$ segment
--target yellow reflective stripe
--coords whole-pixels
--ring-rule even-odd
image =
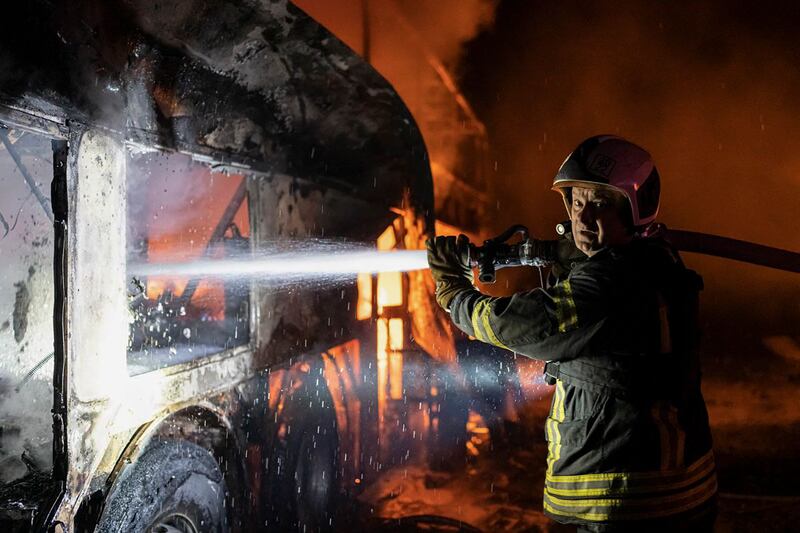
[[[543,505],[545,510],[552,514],[583,519],[589,521],[598,521],[603,522],[608,521],[612,518],[616,520],[638,520],[659,518],[671,515],[676,515],[700,506],[711,498],[717,490],[716,478],[713,478],[714,482],[707,494],[704,495],[700,498],[691,500],[683,505],[668,507],[656,508],[645,511],[635,512],[625,509],[613,508],[613,513],[607,512],[598,512],[597,508],[589,511],[564,510],[558,509],[551,505],[545,500]]]
[[[561,436],[559,428],[559,424],[564,420],[564,408],[565,392],[563,384],[560,380],[557,380],[556,387],[556,391],[558,394],[558,401],[556,404],[555,416],[556,415],[555,427],[556,441],[554,452],[555,456],[553,461],[554,465],[560,458],[561,452]]]
[[[498,338],[494,332],[491,326],[490,321],[490,315],[492,311],[492,307],[489,305],[489,301],[486,299],[486,304],[481,312],[481,316],[484,327],[485,332],[490,342],[495,345],[501,347],[505,349],[510,349],[502,343]]]
[[[548,417],[545,423],[546,434],[546,438],[548,445],[547,462],[546,475],[549,475],[552,471],[554,452],[554,442],[555,440],[553,428],[553,424],[554,422],[552,418]]]
[[[564,399],[565,401],[565,390],[562,382],[557,380],[553,403],[551,410],[551,415],[546,422],[546,429],[548,440],[547,476],[551,475],[553,464],[560,459],[561,445],[561,437],[559,429],[559,425],[565,418]]]
[[[481,309],[486,305],[487,299],[481,299],[476,305],[472,313],[471,320],[474,332],[474,336],[480,341],[486,342],[486,337],[481,334],[480,327],[481,322],[480,317]]]
[[[627,508],[646,507],[662,507],[668,504],[688,499],[695,503],[699,500],[695,496],[708,496],[716,490],[716,476],[711,476],[701,484],[689,490],[675,494],[664,495],[647,498],[614,498],[592,499],[564,499],[549,495],[549,488],[545,488],[546,497],[552,504],[567,508],[582,507],[616,508],[623,506]]]
[[[560,509],[554,506],[561,505],[557,499],[553,499],[545,492],[544,507],[549,513],[583,519],[589,521],[628,520],[636,520],[657,518],[681,513],[697,507],[709,500],[716,492],[718,487],[716,477],[715,475],[692,491],[681,494],[681,499],[670,495],[671,501],[666,501],[666,497],[655,500],[649,501],[649,508],[643,509],[641,505],[636,504],[644,500],[631,499],[612,501],[614,500],[599,500],[603,502],[609,502],[613,505],[583,505],[584,509],[578,509],[582,504],[588,502],[577,502],[571,505],[565,505]]]
[[[661,492],[683,488],[691,485],[710,474],[714,469],[715,465],[712,461],[696,474],[692,476],[673,483],[666,483],[653,485],[627,486],[612,488],[607,487],[591,488],[556,488],[548,485],[546,489],[547,493],[563,496],[573,497],[590,496],[602,496],[621,495],[654,492]]]
[[[555,440],[553,428],[554,420],[548,418],[545,425],[548,445],[547,464],[547,469],[546,471],[548,475],[552,470],[554,454],[554,442]]]
[[[565,280],[554,288],[555,294],[553,298],[555,305],[558,324],[558,330],[563,333],[572,330],[578,323],[577,310],[572,295],[571,285],[569,280]]]
[[[553,507],[546,501],[544,501],[543,506],[545,510],[553,514],[556,514],[562,516],[570,516],[584,519],[590,521],[607,521],[609,517],[608,513],[597,513],[585,512],[581,513],[577,512],[571,512],[559,510]]]
[[[471,317],[471,321],[474,332],[474,336],[480,341],[490,343],[505,349],[509,349],[506,345],[501,342],[493,330],[490,323],[490,317],[492,310],[490,298],[483,298],[474,307]]]
[[[555,483],[581,483],[597,481],[614,481],[621,480],[625,481],[632,480],[650,480],[673,476],[678,477],[683,477],[703,467],[708,462],[713,460],[713,452],[709,451],[686,469],[679,469],[671,472],[655,471],[641,472],[609,473],[548,476],[547,481]]]

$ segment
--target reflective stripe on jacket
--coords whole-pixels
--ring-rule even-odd
[[[699,368],[694,350],[697,341],[696,306],[701,278],[683,266],[676,252],[662,241],[640,240],[623,247],[604,250],[574,268],[566,279],[547,289],[538,289],[503,298],[492,298],[467,288],[451,302],[451,317],[457,326],[476,338],[536,359],[556,362],[557,382],[545,431],[548,444],[547,472],[544,497],[544,512],[562,523],[595,523],[676,517],[707,502],[716,494],[717,484],[706,409],[700,390]]]

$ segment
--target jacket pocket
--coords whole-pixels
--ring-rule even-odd
[[[585,445],[587,439],[588,429],[591,419],[579,420],[561,421],[548,417],[545,426],[545,436],[548,443],[557,444],[573,447],[579,447]]]
[[[607,398],[594,392],[568,385],[557,381],[550,412],[545,425],[546,440],[550,443],[572,446],[587,446],[590,436],[594,433]]]

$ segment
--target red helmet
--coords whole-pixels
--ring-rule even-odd
[[[569,190],[574,186],[585,187],[601,187],[613,189],[623,194],[630,203],[633,224],[637,229],[654,221],[658,212],[660,197],[660,179],[651,156],[646,150],[622,138],[611,135],[598,135],[583,141],[563,162],[554,179],[552,189],[561,192],[568,212],[570,212]]]

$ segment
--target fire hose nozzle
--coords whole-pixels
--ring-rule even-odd
[[[496,269],[518,266],[543,266],[553,262],[553,258],[544,253],[546,247],[536,245],[550,242],[548,241],[537,241],[530,238],[527,227],[520,225],[514,225],[496,237],[485,241],[482,246],[470,245],[470,262],[473,266],[478,268],[478,278],[480,282],[489,284],[496,282]],[[510,244],[506,242],[519,232],[523,240],[516,243]]]

